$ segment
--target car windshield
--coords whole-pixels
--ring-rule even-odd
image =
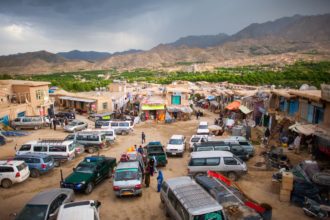
[[[70,126],[74,126],[78,125],[79,122],[75,121],[73,121],[68,124]]]
[[[179,145],[183,143],[184,142],[180,139],[170,139],[169,144],[175,145]]]
[[[161,146],[149,146],[147,150],[149,154],[151,153],[155,153],[159,152],[160,153],[164,152],[163,149],[163,147]]]
[[[28,219],[39,220],[44,220],[46,216],[47,212],[48,205],[26,205],[21,212],[16,218],[16,220],[24,220]]]
[[[244,163],[239,157],[235,156],[233,156],[234,158],[242,164]]]
[[[48,156],[43,158],[44,163],[47,163],[52,161],[53,160],[51,156]]]
[[[69,135],[64,139],[67,140],[74,140],[75,135]]]
[[[115,181],[123,181],[134,180],[138,179],[138,169],[133,168],[131,169],[122,169],[116,170],[115,175]]]
[[[208,125],[199,125],[199,127],[197,128],[202,129],[208,129]]]
[[[214,150],[213,147],[199,147],[198,146],[197,151],[213,151]]]
[[[75,172],[86,173],[93,173],[95,169],[95,168],[96,167],[91,164],[80,164],[76,167]]]
[[[202,138],[195,137],[191,139],[191,142],[195,142],[193,143],[200,142],[198,141]]]
[[[220,220],[224,219],[222,214],[221,211],[217,211],[215,212],[207,213],[202,215],[194,216],[194,218],[192,219],[197,220]]]

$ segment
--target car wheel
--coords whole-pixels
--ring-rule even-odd
[[[238,177],[236,173],[234,172],[229,172],[227,175],[230,180],[235,181],[236,181]]]
[[[88,153],[93,154],[95,152],[95,148],[93,147],[89,147],[88,149]]]
[[[142,197],[142,192],[138,194],[138,197]]]
[[[93,190],[93,186],[94,188],[93,183],[90,182],[90,184],[89,182],[85,190],[85,194],[90,194]]]
[[[34,169],[32,169],[30,173],[30,175],[32,178],[36,178],[40,176],[40,174],[38,170]]]
[[[3,179],[5,180],[2,180],[1,184],[3,188],[10,188],[12,184],[11,180],[7,179]]]

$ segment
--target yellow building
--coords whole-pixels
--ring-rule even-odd
[[[0,80],[0,123],[9,124],[9,122],[17,117],[26,115],[29,116],[33,116],[48,115],[47,111],[50,105],[52,104],[50,100],[48,91],[50,83],[51,82],[22,81],[24,80]]]

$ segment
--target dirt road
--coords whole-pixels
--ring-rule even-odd
[[[102,203],[100,211],[102,219],[137,219],[166,219],[164,211],[160,204],[159,194],[156,191],[156,177],[151,177],[151,188],[143,188],[143,197],[116,198],[113,192],[111,180],[106,180],[96,187],[90,195],[76,194],[76,200],[93,199],[98,200]],[[283,203],[278,200],[279,196],[275,186],[272,184],[271,179],[272,172],[251,171],[238,181],[245,193],[258,201],[269,203],[273,208],[273,219],[298,219],[302,220],[307,219],[304,215],[301,209],[287,203]],[[177,122],[170,124],[158,124],[154,122],[147,122],[136,125],[133,134],[126,136],[119,136],[115,145],[108,150],[100,153],[104,155],[119,158],[120,154],[124,152],[130,146],[136,144],[140,144],[142,131],[146,132],[146,138],[147,142],[155,140],[160,141],[165,145],[172,134],[183,134],[188,138],[195,133],[198,122],[194,117],[191,121]],[[23,183],[14,185],[9,189],[0,188],[0,197],[1,201],[0,216],[1,220],[10,219],[9,214],[15,212],[19,212],[26,202],[33,197],[36,193],[49,188],[59,187],[60,175],[60,168],[55,168],[55,170],[36,179],[30,178]],[[39,131],[34,131],[28,136],[18,138],[13,142],[0,147],[0,158],[6,158],[14,155],[14,148],[15,144],[19,145],[27,141],[42,138],[61,138],[67,135],[60,129],[54,131],[47,128]],[[187,164],[190,154],[186,152],[183,158],[169,158],[169,162],[166,168],[162,168],[165,178],[187,175]],[[87,153],[61,166],[63,173],[66,177]],[[209,112],[206,116],[199,120],[206,120],[213,124],[214,116]]]

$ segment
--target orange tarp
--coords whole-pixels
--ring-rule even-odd
[[[235,110],[239,109],[240,105],[241,105],[240,101],[234,101],[225,107],[227,108],[225,109],[231,110]]]

